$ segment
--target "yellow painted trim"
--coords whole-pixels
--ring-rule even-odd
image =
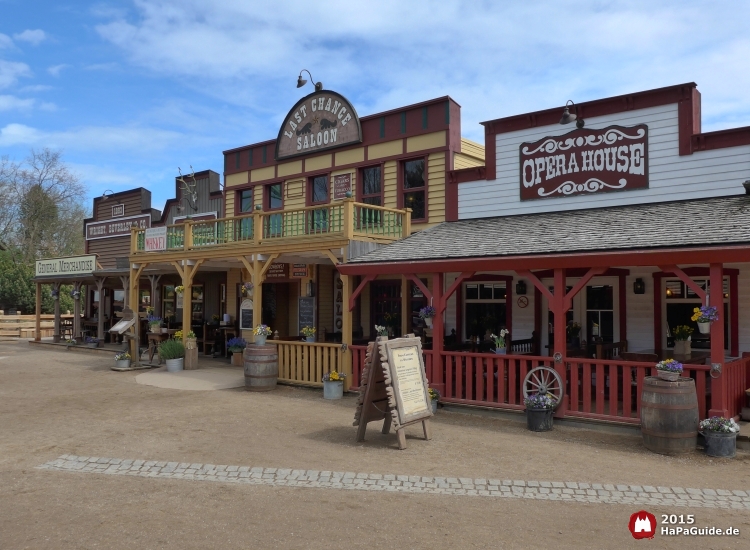
[[[335,154],[335,165],[338,166],[357,163],[364,162],[364,147],[360,147],[360,148],[339,152]]]
[[[296,174],[302,173],[302,160],[293,161],[277,165],[277,173],[278,177],[283,177]]]
[[[305,171],[309,172],[310,171],[326,169],[332,167],[332,157],[331,153],[326,155],[323,155],[306,159],[305,160]]]
[[[270,166],[268,167],[255,169],[250,172],[250,181],[255,182],[269,179],[273,179],[275,176],[275,166]]]
[[[436,148],[446,146],[446,131],[441,131],[428,134],[407,138],[406,149],[407,153]]]
[[[338,265],[341,263],[339,259],[329,250],[328,249],[324,249],[320,251],[325,255],[329,257],[334,265]]]
[[[368,147],[368,159],[371,160],[395,155],[399,155],[403,153],[403,140],[398,140],[372,145]]]
[[[225,187],[231,187],[245,184],[249,182],[248,176],[248,172],[242,172],[240,173],[232,174],[225,176]]]

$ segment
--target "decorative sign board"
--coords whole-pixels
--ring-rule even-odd
[[[144,250],[148,252],[153,251],[162,251],[167,249],[166,239],[167,241],[167,229],[165,225],[161,227],[153,228],[149,228],[145,230]]]
[[[382,433],[388,433],[392,422],[396,427],[399,449],[406,449],[406,443],[404,427],[417,422],[422,422],[425,439],[431,440],[431,431],[429,420],[432,416],[430,400],[421,347],[421,340],[412,335],[390,341],[385,337],[378,337],[376,341],[368,344],[364,367],[360,384],[360,392],[353,425],[358,426],[357,441],[364,441],[367,423],[373,421],[384,420]]]
[[[520,144],[520,199],[527,200],[648,188],[648,125],[641,124],[630,127],[612,126],[602,129],[578,129],[561,136],[543,138],[535,142]]]
[[[267,271],[265,277],[266,280],[281,279],[288,279],[288,264],[284,263],[273,262]]]
[[[315,297],[300,297],[298,305],[298,334],[301,334],[301,329],[306,326],[309,327],[315,327]]]
[[[112,218],[121,217],[125,215],[125,205],[123,204],[112,205],[112,211],[111,216]]]
[[[253,323],[253,303],[251,299],[246,299],[241,303],[240,310],[240,330],[251,330],[254,328]]]
[[[348,174],[337,175],[333,177],[333,193],[332,200],[338,200],[346,198],[346,193],[352,191],[351,184],[351,174],[347,173]]]
[[[333,291],[334,303],[333,320],[334,332],[341,332],[343,328],[343,283],[339,272],[334,270],[333,277]]]
[[[86,240],[91,240],[130,235],[132,227],[143,229],[151,227],[151,214],[146,214],[111,220],[86,223]]]
[[[292,265],[291,269],[291,273],[290,278],[305,278],[309,277],[308,264],[290,264]]]
[[[286,116],[277,136],[275,158],[280,160],[362,142],[362,135],[359,117],[349,101],[336,92],[321,89],[299,100]]]
[[[96,255],[81,256],[36,260],[35,273],[37,277],[44,276],[68,276],[77,275],[90,276],[96,268]]]

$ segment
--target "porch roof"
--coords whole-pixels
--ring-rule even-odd
[[[377,250],[351,260],[349,264],[372,264],[388,262],[424,261],[447,259],[461,259],[620,251],[643,249],[649,250],[724,246],[750,243],[750,196],[743,194],[732,196],[581,210],[472,219],[443,223],[387,245]]]

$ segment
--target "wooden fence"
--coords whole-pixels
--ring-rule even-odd
[[[0,315],[0,337],[29,338],[35,338],[36,332],[36,315]],[[54,314],[42,314],[40,326],[41,337],[52,337],[54,334]],[[60,319],[73,319],[73,314],[63,314]]]
[[[345,362],[343,360],[343,352],[340,344],[313,343],[286,341],[267,340],[268,344],[277,345],[279,372],[279,380],[288,383],[296,383],[305,385],[322,386],[322,379],[323,375],[332,371],[346,372]],[[346,375],[352,375],[348,371]]]

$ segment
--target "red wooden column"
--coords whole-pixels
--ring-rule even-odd
[[[443,297],[444,273],[433,273],[432,298],[432,305],[436,310],[436,314],[433,321],[432,360],[431,372],[426,373],[431,386],[443,395],[445,392],[445,383],[443,377],[443,368],[441,354],[443,348],[444,334],[444,314],[446,307],[446,301]]]
[[[723,366],[725,361],[724,338],[724,326],[725,322],[723,292],[723,264],[710,264],[710,305],[717,307],[719,318],[711,324],[711,361],[712,367],[717,364]],[[711,408],[708,416],[728,416],[728,406],[726,392],[726,379],[723,372],[720,376],[711,379]]]
[[[554,321],[554,338],[553,357],[559,357],[562,359],[558,362],[555,358],[554,365],[555,369],[562,379],[563,388],[567,387],[567,378],[565,358],[567,350],[566,337],[565,307],[566,289],[566,283],[565,270],[557,267],[554,271],[554,292],[553,299],[550,305],[553,311]],[[564,416],[567,409],[568,393],[566,390],[563,402],[556,408],[554,416],[559,418]]]

